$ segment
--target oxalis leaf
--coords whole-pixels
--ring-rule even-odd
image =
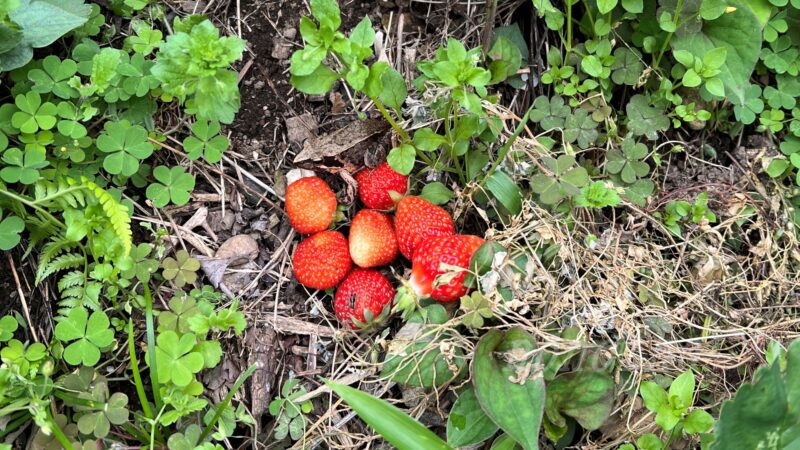
[[[504,431],[513,438],[527,450],[538,450],[539,429],[542,421],[545,402],[545,384],[538,357],[530,355],[536,346],[531,336],[521,328],[512,328],[504,333],[498,330],[492,330],[485,334],[477,346],[471,368],[473,383],[480,405],[486,414]]]
[[[727,50],[727,57],[725,63],[720,68],[720,72],[718,76],[724,84],[726,96],[735,104],[741,106],[745,103],[745,91],[749,85],[749,80],[759,57],[762,39],[760,23],[751,8],[736,1],[732,1],[729,6],[734,6],[735,11],[725,13],[714,20],[703,22],[702,28],[698,33],[694,33],[674,36],[670,43],[673,50],[683,50],[691,52],[695,57],[702,58],[708,51],[721,46]]]

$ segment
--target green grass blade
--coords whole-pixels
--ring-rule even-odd
[[[131,363],[131,369],[133,376],[137,394],[141,403],[143,412],[147,418],[152,420],[154,416],[149,403],[142,381],[137,358],[133,335],[133,328],[132,319],[129,319],[128,326],[128,347]]]
[[[148,353],[148,360],[150,371],[150,376],[156,409],[161,410],[163,405],[161,398],[160,384],[158,380],[158,372],[155,354],[156,345],[155,338],[155,332],[153,316],[153,307],[151,291],[148,284],[144,282],[144,295],[146,303],[146,329]]]
[[[221,403],[216,406],[214,415],[209,423],[206,427],[198,440],[195,444],[199,445],[205,441],[205,440],[213,430],[222,413],[229,403],[231,402],[232,398],[246,380],[250,377],[257,367],[257,364],[253,364],[237,378],[236,382]]]
[[[453,450],[450,446],[422,424],[408,415],[398,408],[381,399],[351,387],[326,381],[327,385],[349,405],[359,416],[363,420],[399,450]]]

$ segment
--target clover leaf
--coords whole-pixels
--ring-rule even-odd
[[[550,157],[543,157],[542,161],[545,167],[551,171],[552,175],[544,174],[536,174],[531,179],[531,187],[534,192],[540,195],[541,201],[546,204],[555,204],[567,197],[573,197],[579,195],[581,187],[587,184],[590,180],[589,176],[585,168],[579,166],[574,168],[576,162],[574,157],[567,155],[561,155],[557,159]]]
[[[35,92],[29,92],[26,94],[20,94],[15,97],[15,104],[19,110],[12,115],[11,121],[12,125],[23,133],[34,133],[40,129],[45,130],[52,129],[56,124],[56,118],[57,108],[53,103],[47,102],[43,103],[40,95]]]
[[[554,96],[548,99],[546,96],[539,96],[534,100],[533,107],[529,116],[531,121],[539,123],[543,130],[548,131],[554,129],[558,129],[563,128],[566,119],[571,113],[570,107],[566,105],[563,98],[559,96]]]
[[[87,413],[81,416],[77,423],[78,430],[83,434],[92,435],[97,438],[104,438],[110,433],[110,424],[121,425],[128,421],[129,411],[127,407],[128,401],[127,395],[120,393],[114,393],[106,401],[107,391],[107,386],[103,384],[96,387],[92,395],[94,403],[102,405],[102,409]]]
[[[657,132],[667,130],[671,124],[669,118],[665,115],[663,110],[650,106],[648,97],[643,95],[637,94],[632,97],[626,107],[626,111],[628,116],[627,125],[628,130],[635,136],[645,136],[651,140],[657,139]]]
[[[25,229],[25,224],[23,220],[16,216],[8,216],[0,221],[0,250],[6,251],[12,249],[20,242],[21,238],[20,233]]]
[[[7,315],[0,318],[0,342],[7,342],[12,338],[14,333],[18,327],[18,322],[12,315]]]
[[[160,383],[171,383],[179,387],[187,386],[194,378],[194,374],[198,373],[204,367],[204,357],[198,352],[193,351],[196,344],[196,338],[194,334],[188,333],[180,336],[173,331],[167,331],[159,334],[155,351],[155,356],[158,369],[158,379]]]
[[[175,433],[170,436],[167,442],[168,448],[170,450],[195,450],[200,436],[202,434],[202,430],[198,424],[191,424],[185,429],[183,433]]]
[[[44,130],[34,134],[23,134],[19,135],[20,142],[25,144],[25,152],[36,151],[42,154],[46,153],[46,146],[52,144],[54,140],[52,132]]]
[[[126,96],[130,96],[143,97],[158,86],[159,82],[151,73],[151,68],[156,64],[152,61],[146,60],[142,54],[136,54],[131,57],[129,62],[122,63],[118,69],[118,72],[125,77],[121,83],[122,89]]]
[[[648,163],[641,161],[648,155],[648,148],[642,143],[637,143],[632,139],[624,139],[621,151],[616,149],[608,151],[606,155],[606,171],[612,174],[619,174],[621,178],[624,182],[629,184],[633,183],[639,178],[646,176],[650,170]]]
[[[642,61],[641,53],[637,50],[624,47],[619,47],[614,52],[614,62],[611,68],[612,72],[611,77],[612,81],[616,84],[623,84],[632,86],[638,83],[644,69],[644,64]]]
[[[95,311],[90,316],[85,308],[79,307],[71,310],[67,316],[61,318],[55,329],[55,337],[64,343],[74,341],[65,348],[63,356],[65,361],[72,365],[83,364],[87,366],[94,366],[100,359],[100,349],[111,346],[114,341],[114,331],[109,328],[110,322],[104,311]]]
[[[170,280],[174,283],[176,287],[181,288],[187,284],[195,283],[197,276],[196,272],[200,268],[200,264],[198,260],[191,257],[186,250],[181,250],[176,253],[176,258],[169,257],[165,258],[162,263],[163,270],[162,275],[165,279]]]
[[[12,148],[3,153],[2,160],[8,165],[0,171],[0,178],[7,182],[12,183],[33,184],[40,178],[38,169],[45,167],[49,165],[43,152],[34,149],[23,153],[20,149]]]
[[[734,104],[734,112],[736,119],[746,125],[754,122],[758,114],[762,112],[764,108],[764,103],[761,97],[762,91],[760,86],[756,85],[749,85],[744,91],[744,101],[742,106],[737,103]]]
[[[200,310],[195,299],[189,296],[184,296],[180,297],[173,297],[169,302],[169,306],[170,310],[161,312],[158,317],[158,332],[171,331],[176,331],[180,333],[185,333],[190,331],[189,324],[189,319],[195,315],[200,314]]]
[[[589,147],[591,143],[595,141],[599,134],[596,128],[598,124],[591,116],[591,112],[586,109],[579,108],[565,120],[564,127],[564,139],[569,143],[577,141],[579,147],[584,149]]]
[[[221,159],[222,153],[226,151],[230,144],[229,139],[225,136],[219,134],[220,130],[220,124],[216,121],[211,121],[199,120],[191,126],[193,135],[188,137],[183,141],[183,145],[189,159],[196,160],[202,155],[209,164],[217,164]]]
[[[61,60],[57,56],[49,55],[42,62],[42,69],[33,69],[28,72],[28,79],[34,83],[31,91],[42,94],[51,93],[63,99],[68,99],[78,97],[78,91],[69,85],[69,81],[77,72],[77,63],[70,59]]]
[[[154,259],[149,258],[153,248],[150,244],[142,243],[131,249],[129,256],[132,263],[129,269],[123,271],[122,276],[127,279],[135,278],[144,283],[149,282],[151,275],[158,269],[159,263]]]
[[[98,136],[96,144],[99,151],[109,154],[103,160],[103,166],[106,171],[115,175],[131,176],[137,172],[140,161],[146,159],[152,154],[154,149],[153,144],[148,141],[147,131],[139,125],[131,125],[128,121],[124,120],[119,122],[107,122],[104,131]]]
[[[170,168],[163,166],[158,166],[153,171],[154,176],[160,183],[154,183],[149,185],[146,190],[147,199],[150,199],[155,207],[160,208],[165,206],[171,202],[176,205],[183,205],[189,202],[190,197],[190,193],[194,188],[195,184],[195,180],[193,176],[185,172],[185,168],[178,166]]]

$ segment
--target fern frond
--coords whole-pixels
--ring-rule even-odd
[[[38,275],[41,274],[41,276],[37,276],[37,280],[41,281],[54,273],[68,269],[74,269],[83,266],[86,262],[86,258],[83,254],[77,253],[69,253],[58,256],[46,265],[40,266]]]
[[[53,259],[60,254],[75,247],[76,243],[68,240],[62,235],[55,235],[45,244],[42,247],[39,259],[39,264],[36,276],[36,282],[37,284],[44,280],[47,275],[44,275],[45,270],[47,269]]]
[[[60,292],[60,299],[58,303],[59,307],[58,312],[63,315],[68,315],[70,310],[77,307],[82,306],[94,311],[99,310],[101,307],[97,299],[102,288],[101,284],[95,283],[87,283],[84,277],[83,281],[79,286],[69,287]],[[70,276],[71,272],[64,276]]]
[[[79,270],[67,272],[58,282],[57,285],[58,290],[63,294],[68,289],[79,287],[82,291],[86,278],[83,271]]]
[[[56,206],[63,210],[68,207],[77,208],[86,206],[86,200],[83,187],[78,184],[71,184],[68,179],[59,179],[55,181],[43,180],[36,183],[34,187],[34,202],[42,206],[47,206],[51,207]]]
[[[90,191],[100,204],[103,210],[110,222],[115,234],[121,241],[125,255],[128,255],[132,247],[132,233],[130,223],[130,216],[127,208],[119,202],[104,189],[85,177],[81,177],[80,182],[73,179],[67,179],[69,183],[74,186],[79,184],[85,186]]]

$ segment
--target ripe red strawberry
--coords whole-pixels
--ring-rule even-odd
[[[369,325],[382,322],[388,314],[390,310],[389,306],[395,295],[395,290],[385,276],[375,270],[362,269],[356,268],[348,274],[337,290],[334,301],[334,308],[337,318],[343,323],[347,324],[354,329],[365,328]]]
[[[337,206],[337,201],[334,193],[323,179],[317,177],[304,177],[292,183],[288,186],[285,199],[287,215],[293,228],[301,234],[313,234],[327,229],[332,222]]]
[[[359,196],[364,205],[371,209],[388,210],[394,208],[395,202],[389,194],[393,191],[400,195],[406,194],[407,189],[408,177],[395,171],[385,162],[374,169],[367,168],[362,170],[355,174],[355,179],[358,183],[358,190]]]
[[[294,273],[299,282],[304,286],[315,289],[328,289],[334,287],[346,276],[352,265],[349,253],[347,240],[342,233],[335,231],[322,231],[302,241],[295,250],[292,261]]]
[[[394,224],[400,252],[410,261],[417,246],[422,242],[437,236],[451,235],[455,233],[453,222],[447,211],[419,197],[408,196],[403,198],[398,204]]]
[[[484,243],[484,239],[470,235],[452,235],[436,237],[421,243],[414,254],[412,265],[412,274],[408,283],[419,297],[430,297],[441,302],[451,302],[457,300],[468,292],[468,288],[462,284],[467,272],[462,270],[452,277],[452,268],[442,267],[442,264],[468,269],[470,260],[474,252]],[[437,286],[436,277],[448,274],[444,279],[440,279]]]
[[[352,221],[349,236],[349,247],[351,257],[354,263],[360,267],[365,268],[380,266],[391,263],[396,259],[398,252],[398,247],[391,219],[386,215],[377,211],[364,209],[358,212]]]

